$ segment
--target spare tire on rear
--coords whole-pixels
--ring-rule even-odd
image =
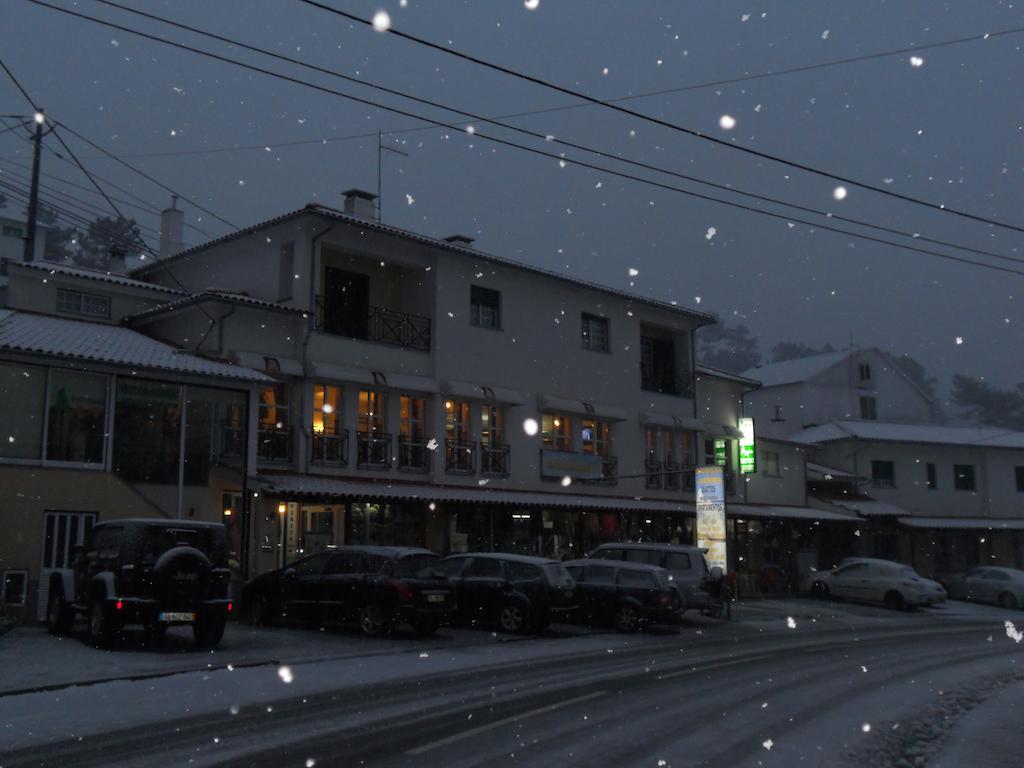
[[[178,546],[168,550],[159,557],[153,568],[154,586],[154,596],[159,600],[160,611],[181,612],[196,612],[200,601],[206,598],[210,579],[211,561],[202,551],[190,546]]]

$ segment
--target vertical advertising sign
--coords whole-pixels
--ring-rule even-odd
[[[726,526],[724,472],[722,466],[704,466],[696,468],[696,508],[697,546],[708,550],[706,557],[709,567],[719,566],[723,571],[727,571]]]
[[[723,439],[714,439],[715,460],[715,464],[719,466],[726,466],[728,462],[726,441]]]
[[[754,435],[754,420],[750,417],[744,417],[739,419],[738,423],[742,436],[739,441],[739,470],[741,474],[756,474],[756,449]]]

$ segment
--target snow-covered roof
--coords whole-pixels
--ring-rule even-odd
[[[177,261],[215,246],[304,215],[312,215],[395,236],[466,256],[553,278],[663,309],[699,320],[706,324],[717,322],[715,314],[680,306],[675,303],[641,296],[488,253],[456,243],[419,234],[395,227],[349,215],[319,203],[310,203],[304,207],[255,224],[182,251],[171,256],[133,269],[132,274],[141,276],[159,270],[167,264]]]
[[[753,388],[759,388],[761,385],[761,381],[708,366],[699,363],[696,368],[697,373],[699,374],[732,381],[746,385]]]
[[[128,328],[5,309],[0,309],[0,351],[27,353],[98,362],[128,367],[223,378],[252,382],[268,382],[273,380],[262,373],[245,367],[206,359],[177,349]]]
[[[858,479],[858,475],[843,470],[813,462],[808,461],[806,464],[807,474],[810,478],[829,480],[845,480]]]
[[[184,295],[183,291],[163,286],[128,277],[124,275],[81,267],[76,267],[50,262],[26,262],[4,259],[9,269],[11,266],[38,271],[50,275],[61,275],[99,281],[126,287],[135,288],[173,295]]]
[[[122,318],[122,322],[130,325],[134,322],[161,315],[201,303],[201,302],[214,301],[226,302],[298,315],[304,315],[306,311],[274,302],[253,298],[243,294],[221,290],[209,289],[199,294],[186,295],[172,301],[152,307]]]
[[[926,444],[965,445],[983,447],[1016,448],[1024,449],[1024,433],[995,427],[975,427],[848,420],[829,422],[804,429],[790,437],[793,441],[808,444],[818,444],[843,440],[858,440]]]
[[[758,381],[765,387],[777,386],[805,381],[830,368],[843,360],[851,354],[848,350],[819,354],[776,363],[770,363],[755,367],[743,372],[742,376]]]

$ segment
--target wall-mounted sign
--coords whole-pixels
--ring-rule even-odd
[[[719,566],[724,572],[727,568],[726,527],[724,472],[722,466],[702,466],[695,469],[697,543],[698,547],[707,549],[706,557],[709,567]]]
[[[717,439],[714,441],[715,457],[715,464],[719,466],[725,466],[728,464],[726,447],[726,441],[723,439]]]
[[[756,451],[754,433],[754,420],[750,417],[739,418],[738,425],[742,435],[739,441],[739,470],[741,474],[752,474],[756,473]]]
[[[545,450],[541,451],[541,474],[545,477],[569,478],[584,480],[598,480],[603,478],[603,459],[600,455]]]

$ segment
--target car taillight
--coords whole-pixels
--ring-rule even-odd
[[[390,584],[397,592],[401,600],[413,600],[413,593],[407,584],[399,580],[390,580]]]
[[[233,605],[232,601],[227,603],[226,611],[229,613],[233,611]]]
[[[116,610],[120,611],[124,609],[124,602],[121,600],[117,600],[115,603],[115,610]]]

